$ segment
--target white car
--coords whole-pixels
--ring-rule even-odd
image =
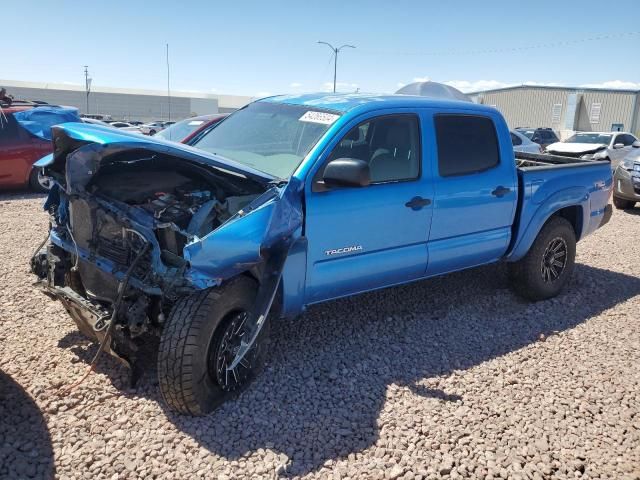
[[[622,159],[623,159],[635,148],[640,148],[640,141],[632,134],[625,132],[578,132],[573,135],[564,141],[551,144],[547,147],[546,151],[551,154],[580,158],[588,160],[610,160],[612,169],[616,168]]]
[[[165,123],[163,122],[149,122],[151,123],[146,123],[139,126],[140,131],[144,134],[149,135],[153,135],[158,132],[164,129],[165,127]]]
[[[542,147],[538,144],[530,140],[528,137],[517,131],[511,130],[511,138],[514,151],[529,153],[539,154],[543,151]]]

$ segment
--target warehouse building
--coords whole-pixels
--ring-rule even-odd
[[[640,90],[612,90],[588,88],[573,88],[549,86],[532,86],[524,85],[477,92],[469,94],[473,101],[495,107],[503,114],[511,128],[522,127],[550,127],[564,139],[575,131],[628,131],[638,135],[640,131]]]
[[[137,120],[141,121],[170,120],[176,121],[196,115],[219,113],[229,113],[249,103],[254,98],[247,96],[224,95],[171,91],[170,105],[166,91],[101,87],[92,87],[89,97],[89,103],[87,112],[87,98],[84,86],[75,85],[27,82],[6,80],[0,80],[0,87],[6,88],[8,94],[17,99],[38,100],[53,104],[65,105],[77,107],[81,113],[108,115],[114,120]]]

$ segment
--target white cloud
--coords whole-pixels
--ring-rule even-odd
[[[216,88],[210,88],[210,92],[214,93],[218,91],[218,89]]]
[[[621,89],[640,90],[640,83],[636,82],[625,81],[617,80],[612,80],[599,83],[585,84],[580,85],[580,87],[589,88],[615,89]]]
[[[272,95],[272,93],[268,91],[257,91],[254,96],[257,97],[268,97]]]
[[[414,77],[412,81],[413,82],[424,82],[431,81],[430,77],[426,76],[422,77]]]
[[[298,82],[292,82],[289,86],[292,88],[299,88],[303,86],[303,84]]]
[[[463,92],[471,92],[481,90],[495,89],[508,87],[516,85],[512,83],[507,83],[495,80],[479,80],[475,81],[457,80],[452,80],[443,82],[445,84],[453,87]]]
[[[336,82],[336,92],[354,92],[358,89],[359,85],[356,83],[340,82]],[[322,86],[323,91],[329,92],[333,92],[333,82],[325,82]]]
[[[397,84],[397,88],[399,88],[399,89],[405,86],[406,84],[402,82],[398,82]]]

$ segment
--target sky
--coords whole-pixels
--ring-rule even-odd
[[[83,65],[88,65],[94,86],[157,89],[167,89],[165,45],[169,45],[172,90],[257,96],[331,90],[333,78],[333,55],[329,47],[316,43],[321,40],[337,45],[352,44],[356,49],[345,48],[338,56],[338,91],[393,92],[404,84],[427,79],[447,83],[466,91],[529,83],[536,84],[640,89],[640,0],[618,0],[610,5],[600,0],[529,1],[483,0],[414,1],[402,0],[245,1],[177,0],[83,2],[66,0],[2,0],[3,12],[11,12],[10,20],[2,22],[2,56],[0,60],[0,79],[73,84],[84,84]]]

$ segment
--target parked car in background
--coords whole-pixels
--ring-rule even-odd
[[[542,153],[543,149],[540,145],[531,141],[528,137],[521,133],[517,131],[511,130],[511,138],[514,151],[524,152],[529,153]]]
[[[164,122],[158,121],[147,123],[138,126],[141,132],[146,135],[154,135],[165,128]]]
[[[155,135],[156,137],[182,143],[187,143],[198,134],[208,128],[216,124],[224,118],[226,117],[226,114],[212,114],[194,117],[180,121],[166,128]]]
[[[0,105],[0,189],[14,189],[28,186],[35,191],[45,191],[49,183],[33,165],[39,159],[52,152],[51,133],[51,127],[57,124],[82,121],[78,114],[78,109],[71,107],[65,107],[29,102],[14,101],[10,104]]]
[[[86,117],[82,117],[82,122],[91,124],[104,126],[109,127],[111,127],[111,124],[107,122],[91,118]]]
[[[533,142],[538,144],[544,149],[549,145],[556,142],[560,141],[557,136],[551,128],[535,128],[519,127],[514,129],[528,138]]]
[[[111,115],[103,114],[86,114],[85,113],[78,115],[82,118],[86,118],[100,120],[106,122],[112,121],[112,119]]]
[[[81,124],[54,127],[54,141],[61,147],[40,164],[55,183],[47,203],[50,215],[49,240],[32,258],[31,268],[48,297],[59,299],[80,330],[101,344],[101,349],[130,364],[141,366],[135,354],[151,334],[160,336],[157,372],[161,394],[170,407],[184,414],[203,415],[243,388],[260,370],[268,344],[270,314],[295,317],[313,304],[500,261],[508,263],[511,284],[520,295],[536,301],[554,297],[569,283],[574,267],[576,243],[609,221],[612,174],[609,163],[513,152],[508,126],[498,110],[475,103],[410,96],[316,94],[272,97],[248,104],[200,137],[193,147]]]
[[[134,126],[130,123],[118,121],[115,121],[110,123],[111,126],[117,128],[122,128],[130,127]]]
[[[636,137],[629,133],[625,132],[578,132],[562,142],[558,142],[550,145],[546,149],[548,153],[588,160],[607,160],[611,162],[611,167],[615,170],[621,160],[631,153],[634,148],[640,148],[640,143]]]
[[[129,123],[134,126],[139,126],[143,124],[145,122],[139,121],[130,121],[127,123]]]
[[[634,149],[631,153],[624,158],[615,169],[614,174],[613,204],[618,209],[630,209],[634,207],[636,202],[640,202],[640,149]]]

